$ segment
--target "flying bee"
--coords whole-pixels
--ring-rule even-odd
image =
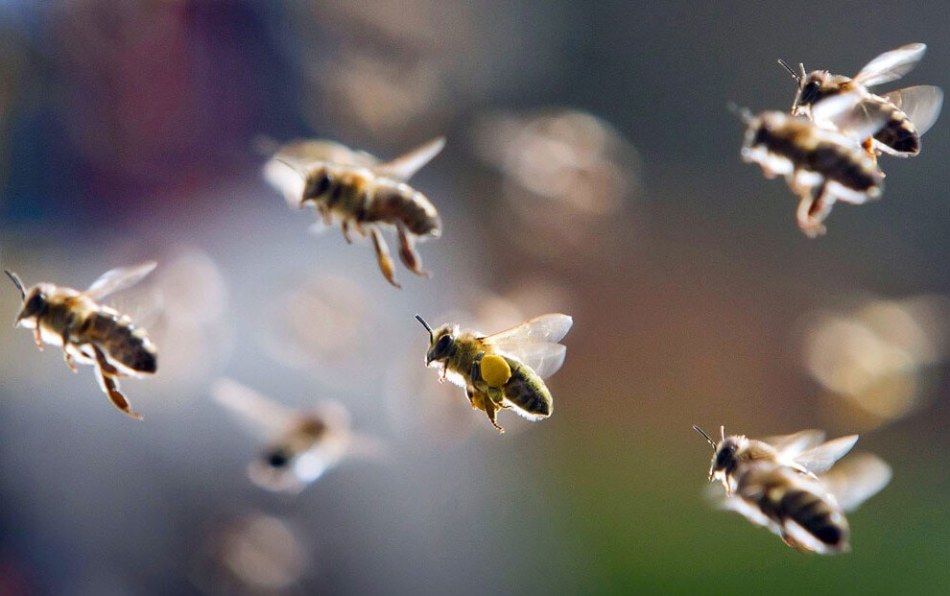
[[[134,325],[129,318],[98,302],[111,294],[135,285],[156,267],[156,263],[148,262],[135,266],[114,269],[105,273],[83,292],[49,283],[40,283],[27,289],[17,275],[10,271],[4,270],[21,293],[22,306],[13,326],[32,329],[37,347],[42,351],[44,343],[62,347],[66,364],[73,372],[77,372],[76,363],[95,365],[100,386],[115,406],[130,417],[142,419],[141,415],[133,411],[126,397],[120,392],[118,379],[122,377],[136,377],[157,372],[157,351],[144,329]]]
[[[819,119],[812,114],[812,107],[821,100],[845,93],[858,93],[861,99],[861,108],[869,114],[879,118],[881,123],[871,135],[860,137],[867,152],[874,157],[881,153],[902,157],[918,155],[920,148],[920,138],[936,121],[942,106],[943,94],[940,88],[928,85],[914,86],[896,90],[882,95],[871,93],[867,88],[897,80],[912,70],[925,53],[926,44],[912,43],[882,54],[872,60],[854,78],[833,74],[825,70],[817,70],[807,74],[803,64],[799,63],[797,73],[783,61],[778,61],[796,80],[798,87],[791,111],[792,114],[811,118],[818,124],[848,133],[847,127],[836,121]]]
[[[399,241],[399,256],[405,266],[416,275],[429,277],[414,246],[416,239],[440,237],[441,221],[435,208],[425,196],[407,184],[408,180],[442,150],[446,139],[439,137],[389,162],[382,162],[365,152],[355,151],[330,141],[299,141],[283,146],[265,166],[265,176],[294,206],[314,205],[327,227],[339,221],[344,238],[351,243],[351,229],[362,236],[369,234],[372,240],[381,272],[392,285],[400,287],[394,276],[394,265],[381,231],[381,227],[394,227]],[[304,183],[286,179],[288,165]]]
[[[340,403],[324,401],[311,410],[299,411],[282,405],[231,379],[220,378],[213,385],[211,391],[215,399],[232,413],[267,445],[248,466],[248,476],[257,486],[276,492],[298,493],[346,457],[359,455],[381,457],[383,452],[381,443],[377,439],[352,432],[349,413]]]
[[[861,136],[851,137],[837,131],[824,128],[804,118],[770,110],[753,117],[746,109],[739,113],[747,128],[740,154],[743,162],[759,164],[767,178],[783,175],[790,189],[800,198],[797,210],[797,223],[806,236],[815,237],[825,232],[824,222],[837,199],[857,205],[880,197],[883,191],[884,175],[873,158],[860,145],[858,139],[868,137],[880,124],[880,115],[870,115],[858,107],[860,96],[846,93],[823,100],[812,107],[814,117],[835,117],[846,123]]]
[[[717,443],[698,427],[694,427],[714,449],[709,476],[710,481],[721,480],[726,490],[721,503],[724,508],[737,511],[754,524],[766,527],[779,536],[790,546],[799,550],[824,554],[844,552],[850,549],[850,529],[844,513],[852,510],[886,486],[891,476],[890,466],[871,454],[860,454],[831,469],[834,464],[852,448],[858,437],[854,435],[823,443],[824,434],[819,431],[809,430],[768,440],[755,440],[740,436],[726,436],[721,428],[721,440]]]
[[[470,330],[460,330],[457,325],[446,324],[434,330],[417,314],[416,318],[430,334],[430,345],[426,355],[426,367],[439,363],[442,367],[440,381],[447,379],[464,388],[473,408],[485,412],[493,426],[500,432],[505,431],[496,421],[497,410],[510,408],[520,415],[532,421],[550,417],[553,407],[552,397],[543,379],[555,373],[563,364],[567,348],[558,343],[571,328],[573,321],[570,316],[562,314],[547,314],[532,319],[508,330],[489,336]]]

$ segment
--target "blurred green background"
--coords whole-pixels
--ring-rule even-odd
[[[470,2],[411,0],[372,2],[34,2],[8,0],[0,3],[0,259],[30,284],[45,280],[81,289],[109,268],[155,258],[160,268],[139,288],[117,295],[112,303],[148,326],[160,350],[160,375],[122,384],[144,423],[127,420],[106,402],[87,367],[71,375],[54,348],[38,353],[27,332],[0,323],[0,594],[358,593],[412,594],[685,593],[935,594],[950,591],[948,344],[950,146],[945,117],[924,138],[922,155],[908,160],[881,159],[888,183],[882,201],[860,207],[837,205],[824,238],[809,242],[794,226],[795,197],[737,158],[743,127],[726,107],[729,101],[756,110],[789,108],[795,87],[776,59],[850,75],[879,53],[909,42],[927,42],[928,55],[902,83],[948,86],[950,14],[942,3]],[[851,516],[853,553],[829,558],[801,555],[733,513],[715,511],[703,497],[710,452],[691,424],[759,437],[817,426],[834,435],[862,433],[858,448],[876,452],[895,468],[891,485]],[[444,237],[419,245],[431,281],[397,270],[405,289],[396,292],[380,277],[368,242],[347,246],[336,231],[308,234],[314,213],[292,210],[260,177],[262,139],[331,138],[387,159],[443,133],[448,147],[412,180],[443,214]],[[411,315],[493,331],[556,310],[574,315],[565,367],[549,381],[556,405],[552,419],[532,424],[502,412],[503,436],[423,363],[428,338]],[[357,429],[387,443],[386,461],[353,460],[332,471],[296,498],[262,492],[243,473],[260,444],[209,398],[208,386],[224,374],[289,405],[302,408],[328,397],[348,405]],[[11,283],[0,294],[0,310],[12,323],[19,298]]]

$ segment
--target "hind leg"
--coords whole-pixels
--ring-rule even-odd
[[[827,193],[827,185],[823,183],[813,192],[805,192],[801,195],[801,199],[797,211],[797,218],[798,224],[803,233],[810,238],[814,238],[825,233],[826,229],[822,222],[826,219],[830,212],[834,202],[833,198]]]
[[[425,277],[431,277],[430,272],[423,270],[421,264],[421,258],[415,248],[412,237],[401,222],[396,222],[397,232],[400,245],[399,254],[401,260],[406,267],[415,274]]]
[[[96,346],[93,346],[95,356],[97,373],[100,386],[110,399],[115,406],[127,415],[135,419],[140,420],[144,419],[141,415],[133,411],[130,404],[123,394],[120,392],[118,382],[113,375],[117,375],[118,371],[107,361],[105,356],[101,349]]]
[[[394,280],[394,264],[391,258],[388,247],[378,228],[372,225],[370,231],[380,270],[388,282],[397,288],[401,288],[400,284]]]

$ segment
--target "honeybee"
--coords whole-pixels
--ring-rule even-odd
[[[567,348],[558,343],[571,328],[573,321],[570,316],[562,314],[547,314],[532,319],[508,330],[489,336],[470,330],[460,330],[457,325],[446,324],[434,330],[417,314],[416,318],[430,334],[430,345],[426,355],[426,367],[441,363],[442,369],[440,382],[446,379],[464,388],[473,408],[484,411],[495,428],[500,432],[505,431],[496,421],[497,410],[510,408],[523,417],[533,421],[550,417],[553,407],[552,396],[542,379],[554,374],[563,364]]]
[[[817,124],[848,132],[847,127],[833,120],[818,119],[812,112],[812,107],[819,101],[844,93],[860,94],[862,110],[879,117],[881,124],[871,135],[860,137],[866,150],[874,157],[881,153],[902,157],[918,155],[920,148],[920,138],[935,122],[942,107],[943,93],[938,87],[927,85],[908,87],[877,96],[866,89],[896,80],[910,72],[926,51],[926,44],[912,43],[882,54],[871,61],[853,78],[833,74],[823,69],[806,74],[803,63],[799,63],[798,74],[783,61],[778,60],[797,82],[798,88],[791,110],[792,114],[812,118]]]
[[[824,432],[811,430],[765,440],[755,440],[739,435],[726,437],[721,427],[721,441],[715,442],[699,427],[693,426],[714,449],[709,474],[709,481],[721,481],[726,489],[722,507],[737,511],[754,524],[767,527],[796,550],[826,554],[844,552],[850,549],[850,529],[844,513],[852,510],[885,487],[891,477],[890,467],[876,456],[861,454],[832,469],[836,462],[851,450],[858,438],[855,434],[824,443]]]
[[[88,289],[82,292],[48,283],[40,283],[27,290],[17,274],[4,270],[21,293],[22,306],[13,326],[32,329],[37,347],[42,351],[44,343],[62,347],[66,364],[73,372],[77,372],[76,363],[95,365],[100,386],[115,406],[130,417],[141,420],[142,416],[132,410],[129,402],[119,389],[118,379],[122,377],[136,377],[157,372],[157,350],[144,329],[135,326],[129,318],[98,302],[113,293],[131,287],[140,281],[156,267],[155,261],[138,265],[110,270],[97,279]]]
[[[383,447],[376,439],[356,433],[351,430],[350,416],[345,407],[335,402],[325,401],[308,411],[299,411],[286,407],[231,379],[220,378],[212,386],[211,392],[216,400],[235,415],[267,444],[258,456],[248,465],[248,476],[258,486],[274,492],[298,493],[348,456],[382,456]]]
[[[856,93],[830,97],[812,106],[814,117],[835,117],[840,122],[846,122],[858,135],[854,137],[821,127],[805,118],[770,110],[753,117],[746,109],[739,113],[747,128],[740,154],[743,162],[759,164],[767,178],[783,175],[790,189],[800,198],[797,210],[797,223],[804,234],[812,238],[825,233],[824,222],[837,199],[857,205],[880,197],[883,191],[884,175],[873,158],[860,146],[858,139],[868,136],[881,125],[880,115],[870,115],[857,108],[860,98]]]
[[[394,265],[381,231],[384,226],[395,228],[400,245],[399,256],[405,266],[416,275],[429,277],[413,244],[417,238],[438,238],[441,234],[441,221],[435,208],[425,196],[407,184],[409,179],[440,152],[446,143],[442,136],[388,162],[381,162],[367,153],[353,150],[332,141],[299,141],[283,146],[265,166],[265,177],[282,192],[291,204],[300,207],[313,204],[328,227],[338,221],[345,240],[351,244],[350,229],[362,236],[369,234],[372,240],[380,269],[387,281],[396,287],[401,287],[394,277]],[[302,187],[287,180],[286,169],[289,165],[303,181]]]

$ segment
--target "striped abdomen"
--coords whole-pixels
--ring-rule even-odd
[[[549,417],[553,410],[553,399],[548,389],[542,379],[524,364],[511,358],[505,358],[511,368],[512,374],[503,387],[506,399],[525,412],[538,417]]]
[[[97,345],[114,361],[131,370],[142,373],[155,373],[157,369],[157,351],[143,328],[134,326],[128,318],[108,309],[103,309],[85,318],[73,340],[77,343],[92,343]]]
[[[835,181],[854,191],[865,192],[882,186],[883,177],[876,165],[859,146],[836,142],[837,135],[832,135],[806,120],[782,115],[782,119],[777,123],[764,120],[756,130],[752,146],[761,145],[768,151],[789,160],[795,167],[821,174],[825,179]]]
[[[763,474],[760,468],[740,477],[737,491],[741,497],[758,507],[761,512],[779,527],[785,540],[796,547],[823,552],[840,552],[848,549],[849,537],[849,527],[846,519],[832,498],[825,493],[821,484],[784,467],[775,467]],[[810,544],[795,534],[795,524],[821,546]]]

